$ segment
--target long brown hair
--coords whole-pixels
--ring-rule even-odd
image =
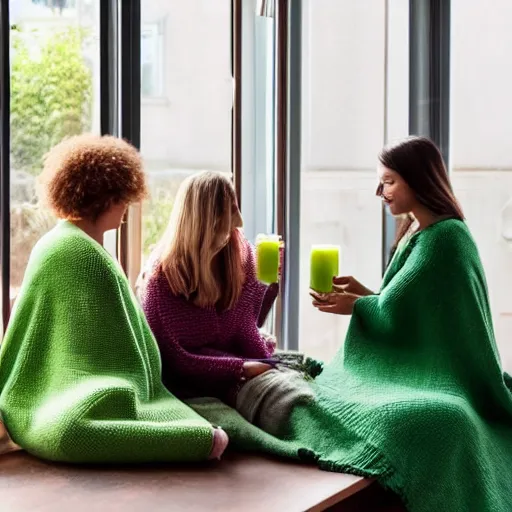
[[[162,248],[159,267],[166,277],[172,293],[176,295],[182,295],[200,307],[216,307],[223,310],[232,308],[240,297],[244,280],[243,264],[246,256],[243,247],[241,231],[236,227],[236,215],[239,219],[236,195],[230,179],[218,172],[201,172],[190,177],[180,186],[167,230],[160,244]]]
[[[455,218],[464,221],[464,215],[461,207],[454,194],[442,156],[436,145],[429,138],[417,136],[411,136],[384,148],[379,155],[379,160],[381,164],[399,174],[413,192],[417,200],[432,213],[439,217]],[[411,227],[413,220],[409,215],[400,222],[392,252],[394,252],[399,242]],[[376,194],[382,196],[383,188],[380,184]]]

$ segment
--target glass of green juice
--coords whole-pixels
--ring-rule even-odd
[[[310,268],[310,288],[317,292],[327,293],[333,291],[333,277],[337,276],[339,271],[339,261],[340,247],[337,245],[313,245],[311,249]]]
[[[261,282],[267,284],[277,283],[279,279],[278,275],[279,271],[280,249],[283,245],[282,239],[279,235],[269,234],[271,235],[259,234],[256,239],[256,269],[257,279]]]

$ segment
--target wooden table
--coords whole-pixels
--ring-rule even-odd
[[[69,466],[46,463],[21,452],[0,456],[0,511],[7,512],[105,512],[213,511],[287,512],[322,511],[369,486],[372,481],[353,476],[321,471],[314,467],[251,455],[229,454],[220,462],[197,465],[107,468]]]

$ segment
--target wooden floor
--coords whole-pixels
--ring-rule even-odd
[[[197,465],[148,467],[98,468],[59,465],[42,462],[22,452],[18,452],[0,457],[0,510],[7,512],[116,512],[202,511],[295,512],[333,510],[359,510],[368,512],[369,508],[343,508],[344,501],[357,493],[371,489],[372,481],[348,475],[324,472],[312,467],[257,456],[229,454],[220,462]]]

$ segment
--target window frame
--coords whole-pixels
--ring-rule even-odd
[[[276,90],[275,143],[276,195],[274,207],[278,233],[282,235],[287,247],[277,311],[277,333],[281,346],[288,349],[298,349],[298,296],[300,213],[301,58],[302,0],[275,0],[276,10],[275,86]],[[447,163],[449,158],[450,0],[409,0],[410,11],[409,22],[410,59],[409,78],[409,133],[429,136],[440,146]],[[141,1],[101,0],[100,5],[100,109],[101,133],[121,136],[140,149],[141,110]],[[10,312],[10,37],[9,0],[0,0],[0,251],[2,308],[2,326],[6,327]],[[242,0],[231,0],[232,16],[232,72],[234,87],[232,114],[232,173],[239,204],[242,197]],[[130,207],[127,220],[117,232],[117,255],[132,285],[141,269],[141,205]],[[383,231],[386,241],[383,245],[383,262],[388,252],[393,229],[383,218]],[[165,67],[160,70],[162,96],[165,90]],[[161,58],[163,63],[165,50],[162,38]],[[157,23],[163,31],[165,20]]]
[[[141,101],[145,103],[158,102],[166,99],[165,84],[165,33],[166,19],[162,19],[152,22],[142,22],[141,31]],[[155,91],[149,94],[144,94],[142,90],[143,74],[142,70],[143,64],[142,39],[146,33],[151,35],[155,62],[151,65],[155,66],[152,75],[156,82]]]
[[[0,0],[0,122],[0,252],[1,286],[2,322],[2,338],[9,319],[11,306],[10,301],[10,173],[10,33],[9,0]]]

